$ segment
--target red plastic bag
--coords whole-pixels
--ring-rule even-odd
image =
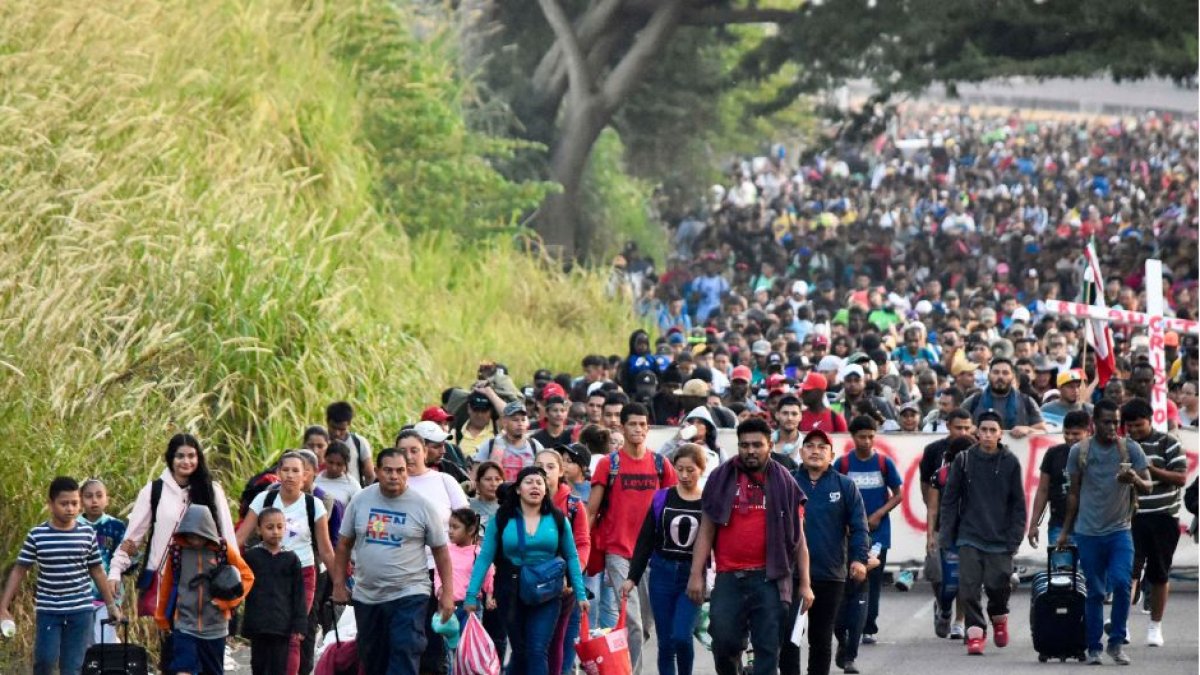
[[[493,642],[475,613],[471,612],[461,633],[455,660],[454,675],[498,675],[501,671],[501,663]]]
[[[626,601],[622,600],[619,616],[616,626],[610,633],[594,638],[590,638],[590,629],[587,614],[581,612],[581,627],[580,638],[575,648],[580,660],[581,669],[588,675],[632,675],[633,670],[628,645],[628,633],[626,627]]]

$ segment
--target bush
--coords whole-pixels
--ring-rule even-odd
[[[235,3],[218,0],[124,0],[115,4],[72,0],[52,6],[24,2],[0,4],[0,182],[0,433],[11,440],[0,474],[0,548],[10,561],[27,528],[44,517],[44,487],[55,474],[103,476],[109,484],[114,512],[127,511],[138,488],[161,469],[160,458],[171,433],[187,429],[205,440],[218,477],[233,495],[268,455],[299,444],[303,425],[320,421],[325,403],[341,397],[356,402],[366,434],[384,441],[449,384],[469,381],[480,356],[495,357],[525,377],[537,366],[572,369],[583,352],[620,350],[630,315],[603,298],[603,278],[581,272],[566,276],[516,252],[508,238],[474,238],[477,231],[508,228],[512,215],[536,204],[545,186],[507,182],[489,167],[488,155],[510,150],[505,141],[470,135],[462,121],[459,88],[443,40],[412,38],[401,10],[385,0],[305,4],[281,0]],[[32,622],[28,601],[17,612],[26,639]]]

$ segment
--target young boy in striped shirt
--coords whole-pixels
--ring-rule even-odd
[[[35,593],[36,625],[34,673],[77,673],[81,670],[86,649],[90,645],[93,613],[91,581],[100,589],[110,617],[119,622],[122,618],[120,609],[114,602],[104,572],[93,528],[77,522],[81,507],[80,487],[76,481],[67,477],[57,477],[50,484],[48,506],[52,518],[29,530],[0,598],[0,621],[11,621],[10,606],[18,588],[31,567],[38,565]]]

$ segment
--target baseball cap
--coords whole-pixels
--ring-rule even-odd
[[[758,340],[753,343],[751,350],[752,354],[759,356],[767,356],[771,351],[771,344],[765,340]]]
[[[907,401],[901,405],[898,411],[899,414],[903,414],[908,411],[915,412],[919,414],[920,410],[918,402],[914,400],[915,401]]]
[[[852,376],[856,376],[860,378],[864,378],[864,371],[860,364],[854,363],[844,367],[840,374],[840,379],[843,381]]]
[[[706,397],[709,393],[709,384],[699,379],[690,379],[685,383],[681,389],[675,390],[674,394],[677,396],[694,397]]]
[[[841,358],[834,355],[828,355],[821,358],[816,367],[816,370],[822,372],[839,372],[843,366],[843,362]]]
[[[658,383],[657,377],[652,370],[643,370],[635,376],[635,383],[637,386],[656,387]]]
[[[443,443],[449,438],[449,434],[443,430],[437,422],[429,421],[422,421],[414,425],[413,429],[423,440],[434,443]]]
[[[814,429],[807,432],[803,438],[802,444],[806,443],[811,439],[818,436],[826,444],[832,446],[833,444],[831,437],[824,431],[819,429]]]
[[[1082,382],[1084,378],[1082,373],[1077,369],[1070,369],[1058,374],[1056,382],[1057,387],[1061,388],[1067,384],[1075,382]]]
[[[1019,306],[1014,309],[1011,315],[1012,321],[1016,322],[1029,323],[1031,318],[1030,311],[1025,306]]]
[[[674,332],[669,335],[668,340],[669,344],[684,344],[686,341],[686,337],[680,332]]]
[[[421,421],[428,421],[436,423],[440,423],[452,419],[451,415],[439,406],[430,406],[423,411],[421,415]],[[490,405],[490,401],[487,403]]]
[[[783,355],[777,352],[771,352],[767,357],[767,362],[768,366],[783,365],[785,362]]]
[[[504,407],[502,415],[505,417],[510,417],[519,414],[527,414],[527,409],[524,403],[520,401],[514,401],[509,403]]]
[[[565,399],[567,398],[566,393],[562,386],[556,382],[549,382],[542,388],[541,397],[543,401],[548,401],[552,398],[560,398]]]
[[[736,380],[742,380],[748,382],[752,379],[752,372],[750,368],[746,366],[738,366],[733,369],[730,378],[731,381]]]
[[[997,265],[995,270],[997,274],[1006,274],[1010,271],[1009,264],[1001,262]]]
[[[812,343],[814,347],[819,346],[828,347],[830,342],[828,336],[821,334],[819,334],[814,336]]]
[[[798,389],[802,392],[807,391],[826,391],[828,386],[827,379],[819,373],[815,372],[810,372],[800,384]]]
[[[1174,331],[1169,331],[1164,334],[1164,346],[1174,347],[1178,347],[1180,343],[1180,337],[1178,333]]]
[[[586,393],[589,397],[598,391],[602,389],[605,383],[602,381],[596,381],[589,385]]]
[[[469,408],[479,410],[487,410],[492,408],[492,404],[490,399],[484,394],[475,392],[470,395],[468,402]]]
[[[797,295],[806,296],[809,290],[808,282],[801,280],[797,280],[792,285],[792,293]]]

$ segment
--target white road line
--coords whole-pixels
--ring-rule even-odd
[[[933,611],[935,604],[934,600],[930,599],[927,603],[922,604],[918,610],[914,613],[912,619],[917,620],[922,619],[931,615]]]

